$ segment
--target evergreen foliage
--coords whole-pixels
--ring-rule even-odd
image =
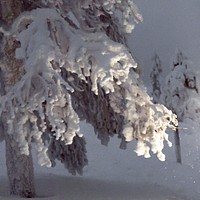
[[[162,88],[161,90],[162,84],[161,85],[162,81],[162,64],[160,59],[157,53],[155,53],[154,57],[152,59],[154,64],[152,70],[151,74],[150,75],[152,86],[152,90],[151,94],[153,98],[153,102],[156,103],[160,103],[160,99]]]
[[[8,1],[0,1],[1,7],[5,6],[8,13],[2,12],[1,18],[9,32],[1,28],[4,37],[1,43],[4,56],[1,60],[1,70],[3,74],[3,82],[5,93],[0,95],[0,115],[4,117],[4,134],[7,145],[11,152],[19,151],[23,158],[30,158],[30,145],[34,146],[37,152],[39,165],[55,166],[56,160],[60,160],[72,174],[82,174],[82,169],[87,163],[85,143],[83,135],[80,131],[79,122],[84,119],[92,124],[102,144],[107,144],[112,134],[117,134],[122,141],[121,148],[125,148],[127,143],[137,138],[136,154],[150,157],[150,149],[161,161],[165,160],[165,156],[162,152],[165,140],[169,143],[166,131],[168,127],[173,128],[177,123],[176,117],[172,112],[162,105],[152,103],[137,73],[133,70],[137,65],[126,45],[126,35],[132,32],[135,24],[143,20],[132,0],[83,0],[58,0],[16,1],[18,6],[15,13],[15,18],[8,18],[7,14],[14,8],[13,0]],[[16,178],[11,175],[10,183],[15,182]],[[23,196],[23,192],[18,193],[15,188],[13,194],[18,194]],[[17,146],[8,145],[13,141]]]

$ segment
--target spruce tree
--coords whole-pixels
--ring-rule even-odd
[[[83,135],[80,131],[79,122],[84,119],[94,127],[96,133],[102,144],[107,144],[110,137],[116,134],[121,138],[121,148],[125,148],[127,143],[137,138],[136,154],[148,157],[150,148],[160,160],[164,160],[165,156],[162,152],[165,140],[169,142],[166,132],[167,127],[173,128],[177,122],[176,117],[172,112],[162,105],[153,104],[137,74],[132,69],[138,67],[127,47],[126,40],[127,35],[131,33],[136,23],[142,20],[137,8],[131,0],[118,1],[98,0],[93,1],[87,0],[38,0],[34,1],[14,0],[0,0],[0,13],[1,26],[0,30],[3,35],[1,42],[1,51],[3,55],[1,59],[1,66],[3,91],[0,98],[0,113],[3,119],[3,135],[6,145],[6,151],[7,165],[11,194],[27,197],[35,197],[33,167],[31,153],[31,147],[36,149],[39,164],[50,167],[55,166],[56,160],[60,160],[72,174],[82,173],[82,169],[87,163],[85,143]]]
[[[166,78],[163,92],[162,93],[162,102],[165,106],[173,111],[177,116],[177,118],[179,122],[183,122],[185,118],[190,118],[198,122],[197,118],[199,118],[199,110],[198,112],[199,104],[196,102],[199,97],[198,87],[196,79],[197,79],[197,75],[193,69],[192,70],[191,64],[188,59],[182,52],[183,51],[178,50],[175,55],[175,57],[171,66],[171,70],[167,77]],[[182,162],[181,157],[181,151],[180,142],[179,129],[178,126],[175,132],[175,140],[176,152],[177,162],[181,163]]]
[[[157,53],[156,52],[152,59],[154,64],[152,70],[151,74],[150,75],[152,86],[152,90],[151,94],[153,98],[153,102],[156,103],[160,103],[161,90],[162,85],[161,83],[163,78],[162,75],[162,64],[160,59]]]

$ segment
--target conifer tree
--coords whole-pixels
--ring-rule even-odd
[[[197,81],[196,82],[197,76],[191,66],[191,64],[186,56],[179,50],[175,53],[175,57],[172,64],[170,72],[166,78],[163,92],[162,93],[162,100],[163,104],[174,112],[177,116],[178,121],[182,123],[185,118],[190,118],[196,121],[199,117],[199,105],[198,101],[199,95]],[[180,140],[179,131],[178,126],[175,132],[175,140],[176,152],[177,162],[181,163],[181,157]]]
[[[3,136],[5,140],[7,165],[11,194],[27,197],[35,196],[33,168],[31,153],[31,148],[36,148],[38,159],[38,164],[50,167],[55,166],[56,159],[60,160],[72,174],[82,173],[82,169],[87,163],[84,135],[80,132],[79,122],[84,119],[94,127],[96,133],[102,144],[107,144],[111,135],[117,134],[121,140],[121,148],[125,148],[127,142],[137,139],[136,154],[150,157],[149,149],[162,161],[165,157],[162,151],[165,140],[169,142],[166,132],[167,127],[173,128],[177,123],[175,114],[162,105],[156,105],[152,103],[137,74],[132,70],[137,66],[126,44],[127,34],[131,33],[135,24],[143,20],[132,0],[116,0],[112,1],[106,0],[86,0],[82,1],[76,0],[38,0],[34,1],[14,0],[0,0],[0,10],[1,26],[0,30],[3,35],[1,43],[1,51],[4,55],[1,59],[1,66],[3,91],[0,98],[0,113],[3,118]]]
[[[160,59],[157,53],[155,53],[154,57],[152,59],[154,64],[152,70],[151,74],[150,75],[152,86],[152,90],[151,94],[153,98],[153,102],[156,103],[160,103],[161,89],[162,85],[161,87],[162,75],[162,64]]]

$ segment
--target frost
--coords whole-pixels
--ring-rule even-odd
[[[49,148],[43,148],[39,151],[38,152],[37,156],[38,158],[38,164],[42,166],[44,166],[44,165],[48,167],[52,167],[50,166],[52,165],[49,159],[49,157],[47,153],[48,149]]]
[[[125,140],[128,142],[133,140],[134,139],[132,135],[133,131],[133,127],[126,125],[125,127],[124,125],[123,134],[125,136]]]
[[[198,100],[199,98],[199,90],[198,77],[194,70],[192,68],[192,64],[180,50],[176,53],[176,57],[171,67],[171,71],[166,78],[165,83],[163,89],[162,101],[168,108],[173,110],[173,112],[177,114],[178,118],[179,121],[183,121],[184,119],[189,118],[198,122],[200,118],[199,117],[199,107],[200,105]]]
[[[85,142],[79,127],[79,117],[93,123],[95,129],[102,144],[107,144],[111,135],[117,133],[122,140],[121,147],[125,147],[125,143],[137,139],[138,143],[136,150],[137,154],[149,157],[151,149],[161,160],[165,159],[162,153],[164,140],[168,141],[166,133],[167,127],[173,128],[177,117],[163,106],[158,104],[154,105],[134,69],[137,65],[125,44],[125,33],[131,32],[135,23],[142,19],[135,6],[130,0],[117,0],[109,1],[105,0],[85,1],[72,0],[66,1],[49,1],[42,1],[48,8],[39,8],[23,14],[17,18],[12,28],[12,34],[15,42],[21,44],[16,47],[15,55],[22,70],[21,76],[14,84],[8,83],[6,95],[0,97],[1,104],[0,114],[6,111],[9,134],[13,134],[22,152],[27,155],[29,151],[28,147],[32,141],[37,151],[39,165],[54,166],[56,158],[64,163],[71,173],[82,173],[82,168],[87,163]],[[121,20],[118,20],[117,11],[121,12]],[[9,78],[11,72],[6,72]]]
[[[149,152],[150,148],[145,144],[145,142],[140,141],[137,143],[137,147],[135,151],[136,152],[138,156],[144,156],[145,158],[149,158],[150,157],[150,153]]]

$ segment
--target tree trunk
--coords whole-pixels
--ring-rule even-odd
[[[7,171],[10,187],[10,193],[13,195],[17,195],[21,197],[30,198],[35,196],[34,177],[33,163],[32,159],[31,150],[29,155],[22,155],[19,148],[18,144],[15,140],[14,135],[7,133],[7,123],[6,112],[3,120],[4,132],[4,136],[6,147],[6,159]],[[4,56],[3,61],[3,77],[4,93],[8,92],[11,87],[20,79],[23,74],[23,66],[21,61],[15,59],[15,49],[20,45],[12,35],[3,39],[3,48],[2,48]],[[9,29],[13,22],[19,15],[22,11],[22,2],[24,1],[18,0],[0,0],[0,19],[3,23],[6,28]]]
[[[33,165],[31,152],[31,150],[29,155],[22,155],[18,146],[12,135],[5,134],[6,154],[6,159],[7,171],[10,187],[10,194],[12,195],[16,195],[21,197],[30,198],[35,196],[34,180]]]
[[[9,135],[7,132],[7,118],[5,112],[5,116],[3,120],[4,128],[4,135],[6,146],[6,158],[7,170],[10,187],[10,193],[13,195],[18,195],[18,196],[30,198],[35,196],[33,165],[31,151],[29,155],[23,155],[21,154],[19,146],[14,137],[14,133]],[[5,86],[4,84],[5,93],[9,91],[10,87],[11,87],[20,79],[23,74],[23,66],[21,61],[15,58],[15,50],[19,44],[14,37],[10,36],[5,39],[3,47],[4,52],[4,80]]]
[[[22,1],[20,0],[0,0],[0,20],[2,20],[7,26],[11,25],[16,17],[21,13],[22,5]]]
[[[179,134],[179,130],[177,126],[175,133],[174,131],[175,142],[175,146],[176,158],[177,162],[181,164],[182,163],[181,152],[180,139]]]

